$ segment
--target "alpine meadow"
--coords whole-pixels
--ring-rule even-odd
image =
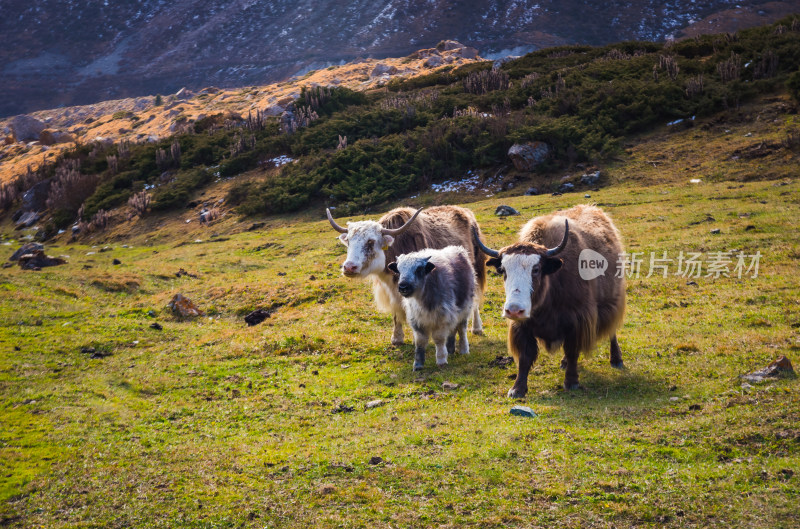
[[[484,60],[472,49],[449,39],[405,57],[326,65],[274,85],[200,90],[148,98],[138,108],[120,100],[89,116],[77,106],[7,118],[0,159],[0,425],[0,527],[260,528],[665,527],[795,528],[800,526],[800,387],[791,365],[800,363],[800,13],[758,27],[651,42],[629,41],[604,45],[560,44],[501,60]],[[504,284],[511,269],[489,266],[474,284],[470,275],[486,258],[471,246],[472,231],[486,250],[515,244],[526,221],[583,204],[595,205],[614,222],[624,250],[616,260],[593,256],[591,277],[616,275],[625,310],[615,334],[624,360],[610,366],[608,335],[578,359],[579,378],[566,389],[560,344],[540,350],[527,379],[527,393],[516,391],[518,353],[508,348],[510,318]],[[433,223],[442,240],[435,254],[397,258],[403,278],[446,271],[468,275],[441,295],[456,298],[463,284],[479,305],[459,301],[459,316],[480,314],[482,327],[457,321],[461,350],[440,356],[444,337],[415,366],[415,326],[398,346],[395,315],[378,310],[372,283],[345,266],[356,221],[376,221],[396,207],[423,208],[409,223],[426,223],[426,209],[455,205],[470,210],[466,250],[441,250],[458,237]],[[371,257],[411,246],[397,226],[376,226],[384,241],[363,251]],[[388,259],[384,284],[398,288]],[[549,278],[577,265],[559,261]],[[559,311],[587,300],[559,299]],[[442,263],[453,254],[460,260],[454,272]],[[22,132],[41,122],[35,141]]]

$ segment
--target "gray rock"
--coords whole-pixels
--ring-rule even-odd
[[[592,186],[596,184],[599,180],[602,172],[598,171],[591,173],[583,174],[580,179],[580,183],[588,186]]]
[[[508,155],[516,168],[521,171],[532,171],[537,166],[546,161],[550,154],[551,150],[548,144],[538,141],[534,141],[524,144],[515,144],[508,150]]]
[[[22,197],[21,209],[24,211],[42,211],[46,209],[46,201],[50,190],[51,180],[47,179],[40,182],[34,185],[25,192]]]
[[[39,140],[39,135],[46,127],[46,123],[27,115],[20,115],[13,118],[10,124],[10,127],[14,133],[14,135],[18,141]]]
[[[460,49],[466,47],[457,41],[451,40],[443,40],[437,44],[436,49],[440,51],[447,51]]]
[[[535,187],[531,187],[526,190],[525,195],[530,196],[534,196],[539,194],[539,190]]]
[[[511,408],[510,412],[512,415],[533,418],[534,418],[538,415],[530,408],[525,406],[516,405]]]
[[[442,388],[446,390],[453,390],[458,388],[460,384],[449,382],[450,381],[446,381],[442,383]]]
[[[33,252],[22,255],[19,258],[18,263],[21,268],[27,270],[39,270],[45,267],[61,265],[66,263],[65,259],[57,257],[51,257],[46,255],[43,250],[34,250]]]
[[[794,376],[794,371],[791,362],[786,356],[783,355],[767,366],[761,369],[745,375],[741,375],[741,378],[752,383],[758,383],[770,378],[774,378],[782,376]]]
[[[370,401],[365,404],[365,409],[371,409],[376,408],[383,405],[384,401],[380,399]]]
[[[441,66],[444,62],[443,58],[437,55],[433,55],[426,60],[424,64],[427,67],[432,67],[430,68]]]
[[[510,206],[506,205],[501,205],[496,208],[495,215],[498,216],[511,216],[521,214],[517,210]]]
[[[385,75],[392,75],[398,72],[396,66],[379,63],[373,68],[371,74],[370,72],[370,77],[379,77]]]
[[[469,59],[474,59],[478,57],[479,52],[476,48],[470,47],[464,47],[460,49],[454,53],[462,58]]]
[[[559,191],[562,193],[566,192],[573,191],[575,187],[574,184],[573,184],[569,182],[565,182],[567,183],[563,183],[559,188]]]
[[[711,234],[720,234],[721,232],[722,231],[718,228],[715,228],[710,231]]]
[[[26,243],[17,250],[12,255],[9,259],[9,261],[17,261],[21,256],[26,254],[30,254],[37,250],[44,250],[44,245],[37,243]]]
[[[586,194],[585,193],[584,198],[591,198],[591,195],[590,194]]]
[[[15,230],[20,230],[24,228],[33,226],[39,219],[40,217],[39,213],[34,211],[27,211],[21,215],[15,226]]]

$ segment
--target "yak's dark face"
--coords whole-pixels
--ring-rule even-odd
[[[506,300],[503,309],[503,317],[513,320],[525,320],[531,317],[534,300],[540,295],[543,276],[556,272],[562,267],[562,260],[544,255],[545,249],[528,243],[517,243],[511,247],[501,250],[499,256],[488,260],[487,265],[495,267],[499,273],[503,274],[505,286]]]
[[[420,257],[408,255],[402,255],[398,257],[397,261],[389,264],[388,269],[398,276],[398,291],[402,296],[407,298],[411,297],[422,288],[425,281],[425,277],[436,268],[434,264],[429,262],[430,257]]]

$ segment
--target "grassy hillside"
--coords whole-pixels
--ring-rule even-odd
[[[546,183],[581,164],[608,163],[623,152],[625,143],[637,135],[680,120],[683,127],[724,110],[737,112],[740,106],[768,94],[800,93],[800,16],[791,16],[771,25],[730,34],[708,35],[667,44],[628,42],[602,47],[574,46],[544,49],[494,68],[490,61],[467,64],[408,79],[393,79],[385,88],[359,93],[346,88],[307,87],[283,119],[218,112],[206,115],[170,110],[180,134],[156,143],[130,144],[84,143],[0,190],[0,207],[10,209],[15,197],[38,180],[54,176],[80,200],[63,201],[54,196],[42,238],[70,225],[79,217],[88,222],[98,212],[124,206],[132,194],[144,191],[152,195],[154,210],[182,210],[190,194],[216,180],[250,174],[234,185],[227,197],[244,214],[278,214],[327,205],[337,206],[337,214],[354,214],[385,207],[390,201],[428,189],[432,183],[462,177],[467,170],[500,177],[506,185],[532,176]],[[543,141],[552,148],[550,159],[530,173],[511,169],[507,153],[514,142]],[[280,155],[296,160],[275,171],[269,170]]]
[[[187,216],[161,212],[126,221],[76,244],[58,238],[47,253],[69,255],[69,264],[36,272],[0,268],[0,525],[19,527],[655,527],[795,527],[800,489],[800,390],[796,379],[779,379],[748,388],[737,378],[784,354],[800,364],[798,276],[800,195],[797,181],[796,116],[787,97],[777,97],[697,121],[692,129],[670,127],[626,143],[604,171],[604,187],[589,194],[522,196],[424,192],[412,204],[453,203],[468,198],[492,246],[510,242],[525,219],[589,200],[613,215],[630,251],[646,255],[641,277],[628,280],[628,312],[619,336],[627,371],[608,367],[606,346],[579,362],[584,391],[564,392],[558,356],[543,355],[533,368],[526,404],[536,410],[537,418],[511,417],[506,393],[515,369],[496,358],[505,356],[505,324],[500,315],[504,295],[499,277],[491,276],[483,312],[487,335],[471,338],[471,355],[452,358],[449,367],[412,373],[413,346],[389,347],[390,317],[374,312],[368,285],[343,278],[337,271],[345,252],[319,210],[264,218],[240,218],[233,212],[207,226],[184,222]],[[762,255],[758,277],[647,277],[650,253],[700,252],[706,263],[716,251]],[[197,302],[205,316],[180,322],[164,307],[178,291]],[[227,194],[235,181],[219,182],[187,197],[212,201]],[[259,306],[275,311],[261,326],[245,327],[242,316]],[[492,213],[500,202],[518,208],[523,216],[501,219]],[[7,221],[2,227],[8,255],[19,244]],[[366,403],[378,399],[382,405],[367,410]],[[196,276],[175,277],[181,268]],[[267,223],[249,232],[252,221]]]

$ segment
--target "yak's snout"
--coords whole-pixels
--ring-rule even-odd
[[[359,265],[351,261],[346,261],[342,266],[342,271],[345,276],[355,276],[359,274],[360,270]]]
[[[508,319],[517,320],[521,320],[529,318],[528,310],[516,303],[507,303],[504,308],[503,316]]]
[[[414,286],[411,282],[401,281],[398,285],[398,290],[401,295],[405,297],[409,297],[413,294],[414,290]]]

